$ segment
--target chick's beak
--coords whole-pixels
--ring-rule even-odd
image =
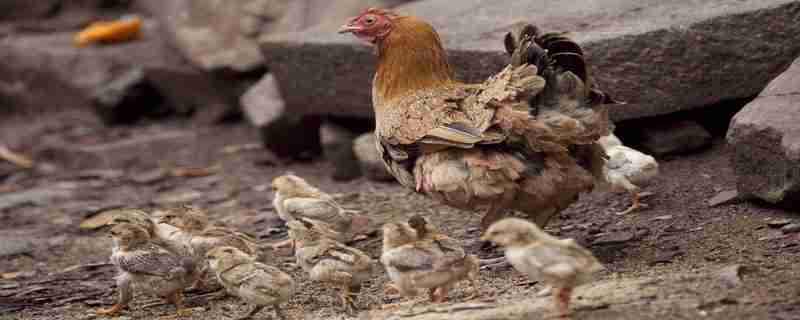
[[[485,234],[481,236],[480,240],[485,241],[491,241],[490,237],[486,234]]]

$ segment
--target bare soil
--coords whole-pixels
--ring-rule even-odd
[[[102,209],[119,206],[154,208],[186,201],[209,209],[215,221],[237,227],[270,243],[286,236],[275,216],[268,185],[272,177],[290,170],[340,198],[346,207],[358,210],[374,219],[376,225],[422,212],[454,237],[462,240],[468,250],[485,258],[497,256],[497,252],[480,250],[478,225],[480,217],[475,213],[451,209],[393,183],[377,183],[363,179],[337,183],[329,179],[330,164],[320,161],[282,165],[274,163],[261,149],[228,150],[224,148],[258,142],[258,133],[244,124],[198,127],[181,121],[106,129],[89,115],[77,113],[24,121],[0,122],[5,143],[53,166],[13,173],[0,184],[0,205],[10,197],[34,190],[68,190],[56,199],[25,202],[0,210],[0,238],[32,243],[29,252],[0,259],[0,307],[0,319],[93,319],[95,308],[114,304],[114,269],[107,264],[111,243],[102,233],[78,228],[81,221]],[[709,208],[707,201],[721,191],[735,188],[727,151],[720,139],[708,152],[661,160],[662,175],[645,189],[655,194],[644,201],[651,207],[622,216],[613,214],[627,207],[629,198],[622,194],[595,193],[587,195],[551,222],[547,230],[561,237],[573,237],[594,252],[606,267],[595,282],[576,290],[572,319],[800,319],[800,233],[782,234],[778,220],[800,221],[797,214],[746,201]],[[509,268],[485,270],[480,276],[483,297],[464,302],[466,284],[451,293],[452,304],[433,306],[419,298],[417,306],[384,311],[381,306],[398,300],[381,294],[387,276],[378,267],[372,280],[365,285],[357,301],[363,310],[352,317],[360,319],[539,319],[549,316],[551,298],[535,296],[544,286]],[[289,319],[346,319],[330,289],[311,282],[292,262],[292,257],[274,254],[269,261],[292,274],[299,284],[297,293],[285,307]],[[234,298],[210,299],[191,291],[186,298],[195,313],[186,319],[226,319],[244,313],[249,307]],[[158,300],[141,294],[122,317],[149,319],[173,314],[171,305],[143,307]],[[219,165],[218,173],[205,177],[188,178],[166,175],[160,179],[146,179],[147,174],[158,176],[152,169]],[[378,259],[381,243],[379,231],[353,244]],[[0,176],[15,169],[4,163],[0,165]],[[272,317],[272,311],[262,311],[255,319]]]

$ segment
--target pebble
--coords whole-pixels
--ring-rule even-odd
[[[713,207],[725,204],[729,204],[738,199],[738,191],[734,189],[735,190],[728,190],[722,191],[710,199],[708,201],[708,206]]]
[[[795,233],[800,232],[800,223],[790,223],[792,224],[788,224],[782,227],[781,230],[784,234]]]
[[[594,240],[593,243],[595,245],[613,245],[622,244],[630,241],[635,238],[635,233],[628,231],[618,231],[620,232],[615,232],[603,234]]]
[[[781,219],[776,219],[768,221],[767,225],[772,228],[780,228],[784,226],[788,225],[792,223],[792,220],[784,218],[779,218]]]
[[[12,256],[31,253],[34,250],[33,243],[30,239],[18,237],[0,237],[0,258],[4,258]]]
[[[131,181],[141,184],[152,184],[163,180],[167,177],[168,173],[166,170],[159,168],[151,170],[134,174],[129,177]]]

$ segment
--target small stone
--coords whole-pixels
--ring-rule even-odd
[[[0,290],[2,290],[15,289],[20,287],[19,283],[15,282],[0,282]]]
[[[5,258],[17,255],[26,254],[33,252],[34,248],[33,243],[30,239],[26,238],[16,237],[0,236],[0,258]]]
[[[35,277],[37,273],[34,269],[33,271],[23,271],[4,273],[0,274],[0,278],[5,279],[3,280],[19,279],[23,279]]]
[[[708,201],[708,205],[711,207],[719,206],[720,205],[733,203],[734,201],[738,200],[738,191],[734,189],[735,190],[728,190],[722,191],[710,199]]]
[[[795,233],[800,232],[800,223],[791,223],[781,227],[781,231],[785,234]]]
[[[661,221],[673,219],[673,216],[671,215],[661,215],[663,216],[658,216],[651,219],[651,221]]]
[[[728,284],[732,287],[735,287],[741,285],[741,275],[749,270],[745,267],[737,264],[736,265],[732,265],[721,269],[717,274],[717,276]]]
[[[594,245],[605,246],[611,246],[616,245],[623,244],[632,240],[635,238],[635,234],[630,231],[618,231],[620,232],[615,232],[603,234],[596,238],[593,242]]]
[[[153,203],[159,205],[170,205],[180,203],[188,203],[193,201],[202,199],[205,196],[201,193],[196,191],[190,191],[186,192],[180,192],[168,193],[153,199]]]
[[[115,169],[98,169],[96,170],[85,170],[78,173],[78,178],[83,179],[101,179],[110,180],[117,179],[124,176],[124,171]]]
[[[642,136],[643,139],[642,144],[643,148],[655,156],[661,156],[673,154],[682,154],[706,148],[711,146],[711,136],[709,132],[697,123],[690,121],[681,121],[673,123],[666,123],[654,125],[643,129]]]
[[[355,138],[355,134],[346,128],[327,122],[321,125],[320,130],[320,140],[325,158],[333,165],[334,169],[331,174],[331,178],[337,181],[349,181],[357,178],[361,176],[361,169],[353,151],[353,141]]]
[[[672,250],[663,251],[659,251],[654,258],[648,261],[648,265],[654,266],[652,265],[671,263],[673,259],[680,256],[684,254],[684,253],[679,247]]]
[[[213,191],[207,194],[206,195],[204,199],[207,203],[220,203],[230,199],[231,195],[228,191],[220,190],[216,190],[218,191]]]
[[[389,181],[394,181],[394,178],[386,168],[376,147],[375,142],[375,137],[374,133],[370,132],[361,135],[354,140],[353,145],[353,151],[361,167],[361,169],[365,176],[371,180],[384,182]]]
[[[71,198],[74,194],[73,191],[68,188],[63,188],[54,185],[53,187],[41,188],[9,193],[0,196],[0,211],[26,205],[34,205],[38,206],[45,205],[55,200]]]
[[[780,218],[780,219],[771,220],[767,222],[767,225],[771,228],[780,228],[784,226],[788,225],[792,223],[792,220],[784,218]]]
[[[161,94],[147,79],[144,70],[135,68],[120,75],[103,86],[96,89],[92,96],[95,112],[106,125],[129,124],[137,122],[142,117],[158,113],[166,100]]]
[[[168,175],[168,171],[160,168],[142,172],[134,174],[130,176],[131,181],[142,184],[152,184],[158,182],[167,178],[167,173]]]

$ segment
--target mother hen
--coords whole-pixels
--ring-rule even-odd
[[[596,140],[610,132],[606,105],[610,100],[594,88],[584,62],[581,47],[560,34],[540,34],[535,27],[528,25],[506,36],[506,48],[512,56],[511,64],[481,84],[463,84],[454,79],[438,34],[431,25],[418,18],[371,7],[340,28],[339,33],[349,33],[377,47],[378,63],[373,82],[372,97],[376,121],[376,144],[389,171],[402,185],[424,193],[450,206],[471,210],[486,210],[481,224],[485,229],[510,209],[525,212],[538,226],[544,226],[553,215],[573,203],[581,192],[591,191],[595,178],[601,178],[605,155]]]

